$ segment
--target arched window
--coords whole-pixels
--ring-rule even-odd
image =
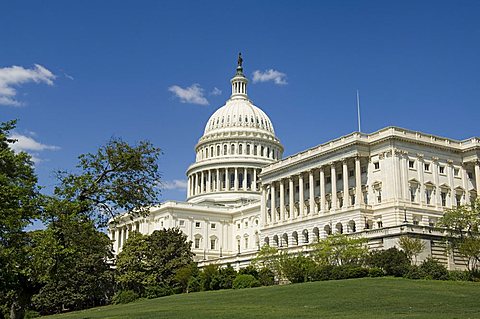
[[[232,155],[235,154],[235,144],[231,144],[231,150],[230,154]]]
[[[246,149],[246,155],[250,155],[250,144],[247,144]]]
[[[219,156],[220,154],[220,145],[217,145],[217,152],[216,156]]]
[[[241,144],[239,144],[239,154],[241,155],[243,152],[243,145]]]
[[[210,151],[210,156],[213,157],[214,155],[214,148],[215,147],[211,146]]]
[[[253,150],[253,155],[256,156],[257,154],[257,145],[254,145]]]
[[[225,143],[224,148],[223,155],[227,155],[227,146]]]

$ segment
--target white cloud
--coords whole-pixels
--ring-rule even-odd
[[[210,95],[217,96],[222,94],[222,91],[216,87],[214,87],[212,91],[211,90]]]
[[[187,187],[187,182],[183,180],[172,180],[174,181],[170,181],[162,182],[161,184],[162,188],[168,190],[185,190]]]
[[[184,88],[177,85],[174,85],[168,88],[169,91],[175,94],[175,96],[179,98],[181,103],[187,103],[203,105],[207,105],[209,104],[208,100],[204,96],[204,90],[199,86],[201,85],[194,83],[190,87]]]
[[[287,79],[286,81],[287,76],[286,74],[272,69],[268,69],[263,72],[259,70],[254,71],[253,74],[253,83],[262,82],[273,81],[275,84],[280,85],[286,85],[287,83]]]
[[[54,151],[61,149],[57,146],[44,144],[37,141],[33,138],[29,136],[24,135],[17,133],[13,133],[9,138],[17,140],[15,143],[11,144],[11,148],[16,152],[20,152],[22,151],[26,152],[30,154],[33,162],[37,164],[43,161],[40,157],[39,152],[47,150]],[[34,136],[34,132],[28,132],[28,134]]]
[[[53,81],[56,77],[53,73],[41,65],[35,64],[33,68],[27,69],[19,66],[15,66],[0,68],[0,105],[21,106],[22,103],[15,99],[17,92],[16,86],[30,82],[39,83],[45,83],[48,85],[53,85]]]

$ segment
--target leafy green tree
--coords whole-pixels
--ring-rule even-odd
[[[194,254],[191,251],[191,243],[183,233],[178,228],[170,229],[156,230],[150,235],[144,235],[133,232],[126,242],[117,258],[116,269],[117,267],[117,282],[123,290],[132,290],[144,297],[145,292],[148,287],[155,287],[160,286],[173,288],[175,284],[175,279],[179,270],[190,265],[193,261]]]
[[[471,273],[477,271],[480,261],[480,197],[469,205],[463,205],[453,209],[446,210],[442,218],[440,219],[439,224],[447,229],[449,233],[448,240],[453,249],[456,249],[461,255],[465,257],[467,261],[466,266]]]
[[[23,229],[40,215],[40,196],[32,161],[30,156],[24,152],[15,153],[11,147],[15,140],[9,138],[9,132],[15,128],[16,121],[0,122],[0,298],[5,312],[9,312],[10,318],[23,318],[25,311],[25,307],[32,293],[33,286],[31,269],[28,265],[29,261],[29,236]]]
[[[313,245],[312,255],[315,261],[322,265],[362,265],[368,254],[367,239],[363,238],[357,238],[341,234],[336,234],[323,239]]]
[[[98,225],[105,226],[109,219],[115,219],[119,213],[129,213],[133,216],[147,214],[150,206],[158,203],[160,174],[157,161],[160,154],[160,149],[154,147],[151,143],[144,141],[133,147],[120,139],[112,139],[104,146],[100,147],[96,153],[88,153],[79,156],[78,172],[58,171],[57,175],[61,183],[55,190],[55,196],[59,199],[71,203],[68,212],[62,212],[77,215],[82,215],[89,219],[96,221]]]
[[[263,269],[269,269],[274,275],[279,280],[281,276],[281,267],[280,263],[281,255],[277,248],[265,245],[260,248],[255,258],[253,259],[251,264],[260,271]]]
[[[310,258],[302,255],[294,256],[288,255],[286,254],[281,257],[280,265],[283,275],[292,283],[296,283],[307,282],[308,278],[315,266],[315,262]]]
[[[399,250],[395,246],[386,250],[382,250],[374,251],[370,252],[367,259],[367,264],[372,267],[376,267],[382,269],[386,275],[391,276],[401,277],[409,271],[410,267],[410,261],[404,251]]]
[[[113,257],[111,250],[111,243],[107,235],[97,230],[91,221],[82,221],[73,219],[63,218],[48,226],[45,230],[37,231],[33,233],[34,244],[32,264],[38,275],[38,280],[41,287],[38,293],[33,296],[32,301],[35,309],[42,314],[50,314],[70,310],[78,310],[106,304],[113,294],[114,282],[113,271],[108,263]]]
[[[399,240],[399,244],[400,248],[404,251],[411,263],[415,262],[416,264],[418,254],[420,254],[425,248],[425,243],[421,241],[422,240],[416,237],[410,237],[403,235],[405,236],[401,236]]]

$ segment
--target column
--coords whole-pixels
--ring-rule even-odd
[[[294,183],[293,178],[291,175],[289,178],[289,209],[290,219],[292,222],[294,215]]]
[[[238,191],[239,184],[238,181],[238,169],[236,166],[234,169],[234,190],[237,191]]]
[[[347,159],[344,159],[342,165],[343,163],[343,171],[342,175],[343,185],[343,208],[347,208],[349,205],[349,185],[348,181],[349,179],[348,172]]]
[[[403,153],[401,156],[401,160],[400,161],[403,180],[404,197],[407,202],[410,200],[410,187],[408,177],[408,163],[407,154]]]
[[[247,191],[247,168],[244,168],[243,178],[242,187],[244,191]]]
[[[285,220],[285,216],[284,205],[285,207],[284,195],[285,191],[284,190],[284,181],[282,178],[279,183],[280,183],[280,221],[284,221]]]
[[[470,204],[470,194],[468,188],[468,175],[467,173],[465,164],[462,164],[461,168],[461,172],[462,184],[465,191],[465,196],[464,194],[465,202],[464,204]]]
[[[275,182],[272,182],[271,185],[271,210],[272,222],[275,223],[276,223],[276,217],[275,192]]]
[[[230,179],[229,168],[225,168],[225,191],[229,191],[230,189]]]
[[[207,188],[207,192],[211,192],[212,182],[211,180],[212,178],[211,170],[209,168],[208,173]]]
[[[200,189],[200,192],[201,194],[204,193],[205,179],[205,175],[203,170],[201,173]]]
[[[190,197],[190,193],[191,189],[190,190],[191,185],[191,181],[190,176],[188,176],[187,181],[187,198]]]
[[[304,213],[304,188],[303,173],[300,173],[299,176],[299,217],[302,218]]]
[[[200,192],[200,185],[199,174],[198,171],[195,175],[196,184],[195,185],[195,195],[198,195]]]
[[[122,228],[118,228],[117,245],[117,251],[118,253],[122,246],[122,238],[123,240],[122,236],[123,236],[122,232]]]
[[[364,199],[362,190],[361,177],[361,165],[360,158],[358,155],[355,159],[355,188],[356,186],[355,193],[355,205],[365,204],[364,203]]]
[[[480,160],[477,160],[475,163],[475,176],[476,186],[477,198],[480,198]]]
[[[331,168],[331,186],[332,190],[331,191],[331,200],[332,204],[331,205],[333,210],[335,210],[337,207],[337,197],[336,178],[336,172],[335,163],[332,163],[330,164]]]
[[[253,168],[253,176],[251,189],[254,191],[257,191],[257,169],[255,168]]]
[[[433,175],[434,182],[435,186],[435,203],[436,207],[441,207],[442,205],[441,194],[441,190],[439,182],[438,167],[438,162],[434,159],[432,163]],[[422,160],[422,169],[424,172],[425,166],[425,164]]]
[[[263,224],[261,221],[261,224],[262,226],[268,224],[268,217],[266,214],[266,192],[265,187],[262,186],[261,189],[261,219],[263,219]]]
[[[217,192],[220,191],[221,187],[220,180],[220,170],[218,169],[216,169],[216,183],[215,188]]]
[[[323,212],[325,211],[326,194],[325,193],[325,181],[324,166],[320,167],[320,211]]]
[[[309,212],[312,216],[315,212],[315,206],[314,189],[315,191],[314,179],[313,170],[310,170],[309,173],[309,204],[310,208]]]
[[[451,196],[450,195],[451,201],[451,207],[456,207],[456,193],[454,185],[454,179],[453,162],[449,160],[446,167],[447,171],[447,174],[448,182],[450,186],[450,190]]]

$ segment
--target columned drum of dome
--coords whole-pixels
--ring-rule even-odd
[[[207,202],[225,205],[237,205],[250,201],[260,201],[259,175],[261,168],[282,158],[283,147],[275,134],[273,126],[268,116],[250,101],[247,94],[247,87],[248,81],[243,72],[242,60],[240,58],[235,76],[231,79],[232,93],[226,104],[217,110],[207,122],[204,133],[195,147],[196,153],[196,161],[187,170],[188,181],[187,200],[193,203]]]

